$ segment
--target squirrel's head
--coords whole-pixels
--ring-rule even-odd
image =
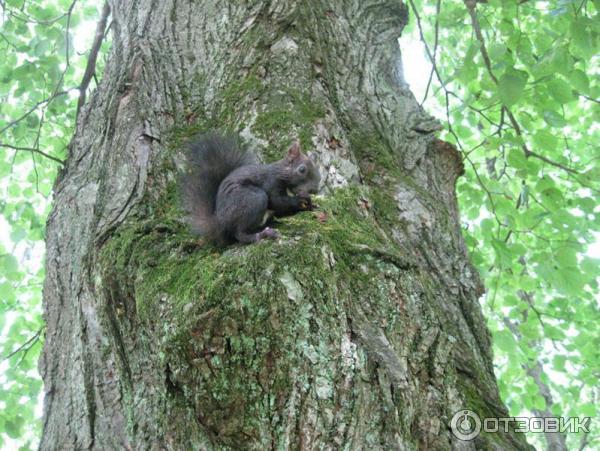
[[[300,195],[314,194],[318,191],[320,180],[320,176],[318,168],[312,158],[302,153],[298,142],[294,142],[289,149],[285,159],[285,165],[288,172],[288,179],[291,191],[295,194]]]

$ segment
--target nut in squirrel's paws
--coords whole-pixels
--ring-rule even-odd
[[[303,210],[311,210],[313,209],[313,205],[310,196],[303,196],[299,195],[298,197],[299,201],[299,207]]]
[[[270,239],[276,239],[280,237],[280,235],[278,231],[269,227],[266,227],[265,229],[258,233],[259,239],[269,238]]]

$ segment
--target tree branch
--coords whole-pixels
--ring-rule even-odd
[[[29,147],[24,147],[14,146],[10,144],[4,143],[0,143],[0,147],[4,147],[18,151],[27,151],[32,152],[38,154],[55,162],[64,166],[65,161],[46,153],[42,151],[37,148]]]
[[[584,98],[590,101],[600,104],[600,100],[596,99],[593,98],[583,94],[579,93],[579,96]]]
[[[86,96],[86,91],[92,78],[95,73],[95,70],[97,59],[101,45],[103,41],[107,20],[110,13],[110,7],[107,1],[104,3],[100,19],[97,25],[94,39],[84,74],[79,88],[80,94],[78,101],[76,115],[78,116],[81,109],[85,102]]]
[[[435,58],[432,53],[425,39],[421,22],[421,20],[415,5],[414,4],[413,0],[409,0],[412,9],[414,14],[417,21],[417,25],[419,30],[420,39],[423,43],[427,54],[429,59],[432,64],[432,71],[435,72],[436,76],[442,87],[446,90],[445,85],[443,81],[435,63]]]
[[[20,117],[12,121],[0,130],[0,134],[4,133],[8,129],[12,127],[28,116],[33,112],[39,107],[44,104],[50,103],[54,98],[64,95],[68,94],[69,90],[64,91],[56,92],[46,99],[38,102],[25,113]]]
[[[24,350],[27,351],[33,346],[39,337],[43,329],[44,328],[40,328],[35,334],[24,343],[17,348],[6,356],[3,360],[7,360],[9,359],[18,353]]]
[[[433,77],[434,71],[436,68],[436,60],[439,38],[439,16],[441,8],[441,0],[438,0],[436,6],[436,12],[434,41],[433,60],[431,61],[432,65],[425,92],[422,100],[420,105],[423,105],[427,98]]]
[[[470,15],[473,29],[475,33],[476,37],[480,44],[480,52],[484,61],[485,66],[491,78],[497,86],[499,83],[497,78],[493,72],[490,58],[485,45],[485,41],[476,12],[476,0],[464,0],[464,2]],[[528,149],[527,145],[523,141],[522,148],[526,157],[526,158],[533,157],[541,160],[551,165],[559,168],[573,174],[579,175],[579,172],[562,164],[552,160]],[[520,127],[515,117],[508,107],[504,106],[502,108],[505,110],[510,122],[518,136],[524,138]]]

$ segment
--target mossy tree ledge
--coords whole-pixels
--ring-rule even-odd
[[[139,1],[112,2],[114,42],[101,84],[81,113],[65,171],[56,186],[54,208],[48,223],[47,277],[44,294],[47,335],[40,366],[46,385],[43,449],[527,449],[524,439],[516,434],[483,435],[473,442],[459,442],[448,429],[451,416],[461,408],[472,408],[487,416],[505,415],[493,374],[489,335],[477,300],[482,286],[467,257],[460,231],[454,186],[462,168],[456,150],[433,137],[439,125],[421,109],[403,81],[397,41],[408,16],[402,2],[289,2]],[[317,153],[325,181],[318,209],[280,220],[280,240],[218,249],[188,233],[177,200],[176,178],[186,137],[213,128],[234,130],[268,162],[277,158],[293,138]]]

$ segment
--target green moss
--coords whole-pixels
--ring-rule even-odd
[[[223,302],[230,302],[234,311],[227,313],[236,324],[240,318],[236,312],[243,311],[249,315],[268,314],[269,300],[276,292],[285,297],[285,290],[279,279],[285,271],[303,284],[304,297],[312,299],[323,297],[323,287],[335,287],[341,283],[346,286],[359,286],[362,291],[372,284],[372,275],[352,269],[361,264],[372,265],[381,257],[396,266],[407,266],[406,259],[393,249],[378,225],[365,214],[364,200],[367,194],[365,189],[348,188],[337,190],[332,196],[320,200],[320,212],[306,212],[282,219],[276,226],[283,236],[282,240],[261,242],[247,246],[234,245],[224,249],[216,248],[192,236],[178,219],[179,211],[173,204],[175,195],[170,189],[161,208],[160,203],[153,208],[156,219],[138,223],[124,224],[104,246],[100,254],[105,276],[115,280],[114,285],[127,288],[123,294],[135,300],[137,316],[143,320],[154,318],[161,306],[168,308],[173,330],[180,330],[189,338],[190,324],[212,308],[223,310]],[[351,280],[335,281],[326,266],[331,263],[324,254],[324,248],[330,251],[341,270],[336,274],[352,274]],[[296,274],[298,268],[308,273]],[[374,268],[375,274],[381,268]]]
[[[306,358],[327,358],[324,344],[312,342],[316,330],[331,331],[330,341],[339,340],[336,330],[349,309],[344,303],[354,291],[369,300],[370,315],[389,310],[390,299],[385,288],[387,274],[407,264],[366,210],[365,201],[371,193],[365,188],[354,187],[336,190],[330,197],[319,199],[320,211],[302,213],[279,220],[276,226],[283,236],[278,241],[264,241],[248,246],[235,245],[220,249],[205,243],[193,236],[179,220],[180,212],[172,204],[175,191],[167,190],[164,198],[153,202],[151,220],[123,224],[100,250],[99,258],[104,278],[110,286],[119,287],[111,296],[120,297],[119,302],[135,306],[134,316],[156,334],[170,368],[188,382],[198,403],[215,414],[210,416],[208,427],[225,440],[231,436],[230,446],[236,447],[240,429],[246,437],[258,435],[265,390],[283,394],[297,383],[310,384],[303,380],[292,382],[289,378],[305,365],[311,364]],[[319,337],[327,339],[327,333],[319,333]]]
[[[471,380],[460,378],[456,381],[461,388],[461,392],[465,397],[466,404],[464,407],[477,413],[481,418],[488,416],[494,415],[494,412],[487,406],[476,386],[471,385]]]
[[[399,165],[392,151],[374,131],[364,131],[359,123],[350,129],[354,131],[349,136],[349,140],[364,175],[368,180],[372,180],[377,176],[381,177],[383,174],[398,175],[399,169]]]
[[[309,148],[313,146],[311,141],[313,130],[313,126],[316,120],[325,116],[325,109],[322,103],[307,94],[294,89],[285,88],[281,89],[274,89],[269,100],[270,110],[259,113],[252,128],[255,133],[272,144],[265,155],[267,161],[274,161],[281,158],[281,143],[287,141],[287,137],[291,135],[297,135],[303,148]]]
[[[356,254],[362,253],[367,248],[386,248],[385,237],[375,224],[365,218],[361,199],[366,196],[362,189],[350,188],[337,190],[334,195],[321,200],[321,212],[308,212],[281,219],[277,225],[284,238],[279,242],[265,241],[249,246],[234,245],[226,249],[218,249],[193,237],[177,217],[180,213],[177,207],[177,189],[171,187],[162,202],[153,207],[153,214],[157,219],[122,226],[102,249],[101,256],[108,268],[119,277],[130,277],[125,282],[133,283],[139,315],[152,314],[152,306],[162,295],[171,296],[182,304],[192,301],[217,299],[218,303],[222,296],[231,290],[231,283],[265,275],[265,262],[276,262],[278,268],[291,267],[308,268],[318,266],[322,260],[321,248],[325,245],[334,251],[340,264],[356,265]],[[318,220],[318,214],[323,216],[322,222]]]
[[[316,120],[325,116],[324,105],[307,94],[291,88],[271,88],[267,95],[269,109],[258,113],[252,125],[252,131],[271,144],[262,151],[265,161],[269,162],[281,159],[290,136],[297,136],[303,148],[312,148],[313,126]],[[251,102],[264,95],[267,88],[256,74],[250,73],[245,77],[230,83],[221,91],[219,107],[213,109],[214,114],[207,116],[203,110],[192,112],[185,119],[177,120],[177,124],[163,140],[169,143],[169,150],[180,150],[188,139],[198,133],[215,129],[232,132],[244,127],[244,122],[252,120],[250,116],[240,117],[240,110],[249,115]],[[239,104],[244,101],[249,102],[248,108],[244,109]]]
[[[497,418],[499,414],[497,404],[490,405],[486,401],[483,394],[478,390],[476,385],[473,385],[473,381],[478,379],[477,376],[470,378],[460,378],[456,381],[460,391],[465,397],[465,408],[474,412],[479,416],[482,421],[486,418]],[[482,429],[481,434],[476,438],[476,442],[477,449],[486,450],[493,450],[503,448],[506,444],[504,433],[494,432],[496,433],[488,432]],[[516,424],[508,427],[514,431]],[[500,430],[504,427],[501,423]],[[482,375],[487,379],[488,375]],[[470,368],[475,370],[475,367]],[[531,447],[532,451],[535,448]]]
[[[244,100],[251,101],[260,97],[266,88],[255,73],[250,72],[246,77],[234,80],[223,89],[220,96],[220,102],[217,115],[210,121],[206,121],[204,125],[207,129],[214,128],[219,128],[226,124],[236,124],[239,111],[244,111],[240,106],[240,102]]]

